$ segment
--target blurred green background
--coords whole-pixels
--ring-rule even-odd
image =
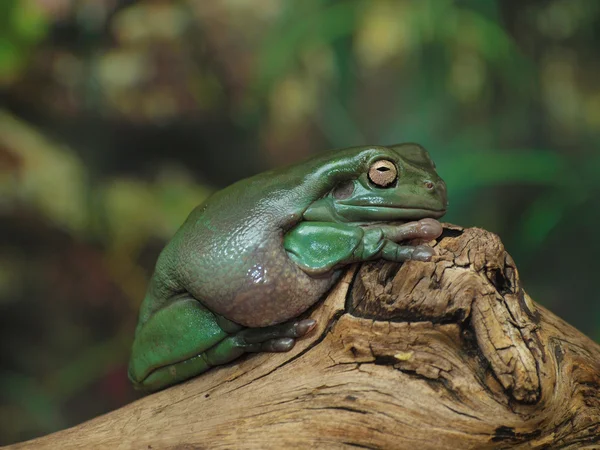
[[[0,445],[26,439],[76,424],[136,399],[126,377],[126,365],[138,308],[158,253],[192,208],[214,190],[259,171],[297,161],[326,149],[370,143],[418,142],[428,148],[448,186],[451,206],[447,220],[466,226],[481,226],[499,234],[518,264],[526,288],[533,298],[600,342],[600,303],[597,288],[599,242],[596,235],[600,206],[600,2],[593,0],[461,0],[296,0],[146,1],[102,0],[0,0],[0,414]]]

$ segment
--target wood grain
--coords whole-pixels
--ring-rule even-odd
[[[233,365],[215,369],[191,381],[144,398],[125,407],[75,427],[11,448],[77,448],[278,449],[282,448],[473,449],[519,448],[538,449],[600,449],[600,346],[545,309],[535,304],[523,290],[516,266],[497,236],[481,229],[464,229],[446,224],[444,235],[434,243],[439,255],[431,263],[413,262],[399,264],[380,261],[352,268],[325,300],[308,313],[319,322],[316,330],[288,353],[252,355]]]

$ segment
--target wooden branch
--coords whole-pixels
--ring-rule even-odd
[[[402,265],[380,261],[349,271],[324,302],[309,313],[319,324],[313,335],[299,341],[291,353],[252,355],[235,364],[213,370],[189,382],[149,396],[120,409],[73,428],[15,446],[19,448],[204,448],[371,448],[418,449],[557,448],[600,448],[600,346],[543,308],[533,303],[523,289],[514,263],[497,236],[480,229],[464,229],[447,225],[443,237],[435,244],[439,256],[432,263],[410,262]]]

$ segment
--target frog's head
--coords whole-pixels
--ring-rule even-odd
[[[342,180],[322,198],[314,202],[304,213],[304,220],[346,222],[405,221],[427,218],[440,218],[445,214],[447,206],[447,196],[446,185],[436,172],[434,164],[426,150],[416,144],[400,144],[386,147],[365,147],[352,149],[364,155],[363,162],[357,172]]]

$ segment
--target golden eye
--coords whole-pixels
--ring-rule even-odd
[[[387,187],[396,181],[398,173],[396,167],[392,162],[385,160],[379,160],[372,164],[369,170],[368,175],[370,181],[374,184],[380,187]]]

